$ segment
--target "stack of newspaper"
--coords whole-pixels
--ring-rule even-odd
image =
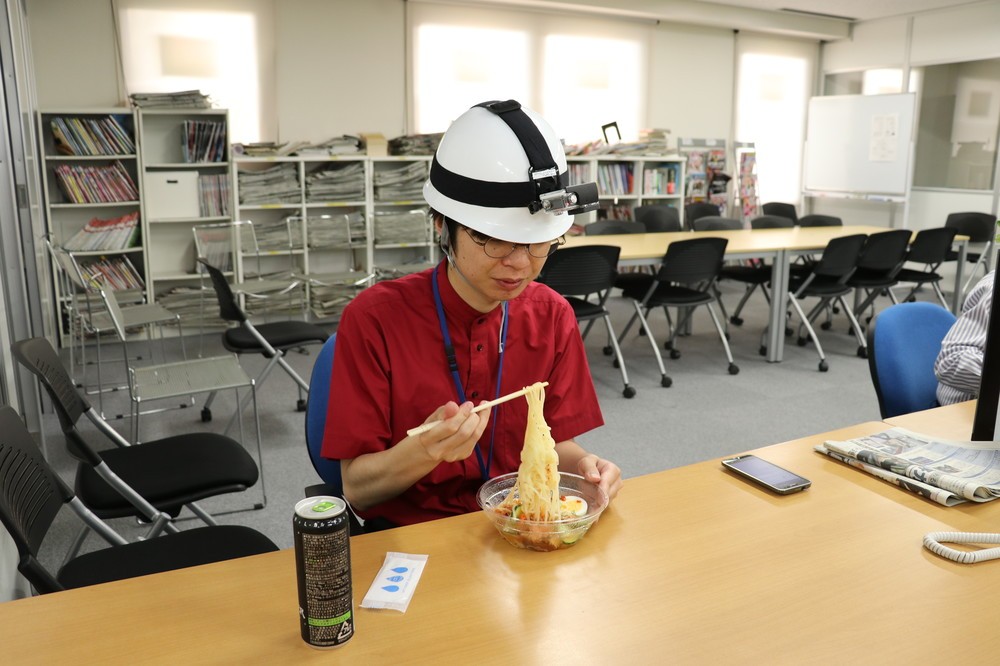
[[[295,163],[281,163],[262,170],[240,170],[238,174],[239,180],[239,198],[241,204],[250,205],[290,203],[299,203],[301,198],[300,189],[297,178],[297,169]]]
[[[846,441],[828,441],[815,447],[817,451],[945,506],[953,506],[967,501],[984,502],[1000,497],[1000,442],[986,442],[938,440],[900,428],[892,429]]]
[[[373,177],[374,187],[374,200],[381,202],[398,201],[423,200],[422,189],[428,173],[426,162],[420,162],[404,163],[398,166],[390,165],[385,168],[376,170]]]
[[[404,135],[388,140],[388,150],[390,155],[406,156],[421,155],[433,155],[444,133],[431,133],[427,134]]]
[[[365,178],[363,162],[358,161],[351,161],[342,163],[332,163],[324,165],[306,174],[306,202],[355,201],[362,201],[365,197]]]
[[[129,96],[133,106],[145,108],[210,108],[211,104],[209,98],[198,90],[163,93],[134,93]]]

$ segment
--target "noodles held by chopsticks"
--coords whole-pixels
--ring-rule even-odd
[[[520,506],[516,516],[526,520],[546,522],[560,520],[561,508],[559,488],[558,456],[555,450],[555,442],[545,421],[543,412],[545,391],[541,382],[526,388],[525,398],[528,404],[527,424],[519,469],[515,486],[497,509],[514,513],[514,508]]]

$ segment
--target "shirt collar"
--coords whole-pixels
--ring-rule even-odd
[[[469,325],[483,318],[489,321],[500,318],[502,307],[497,307],[487,313],[480,312],[463,300],[453,287],[448,277],[448,262],[445,258],[439,265],[437,278],[443,306],[449,318],[456,320],[464,325]]]

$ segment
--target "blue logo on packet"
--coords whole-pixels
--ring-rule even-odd
[[[390,585],[382,587],[383,590],[390,592],[397,592],[400,590],[399,586],[395,585]]]
[[[407,567],[397,567],[390,570],[394,572],[397,573],[403,573],[409,570]]]
[[[386,581],[387,580],[393,582],[399,582],[404,580],[404,577],[400,575],[396,575],[396,576],[387,577]]]

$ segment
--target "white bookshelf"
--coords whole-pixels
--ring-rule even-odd
[[[677,208],[683,225],[683,209],[685,165],[683,158],[677,155],[647,156],[600,155],[596,156],[567,156],[571,183],[591,181],[598,183],[600,210],[578,216],[575,222],[583,227],[596,220],[617,217],[621,219],[633,219],[632,212],[637,205],[664,204]]]

